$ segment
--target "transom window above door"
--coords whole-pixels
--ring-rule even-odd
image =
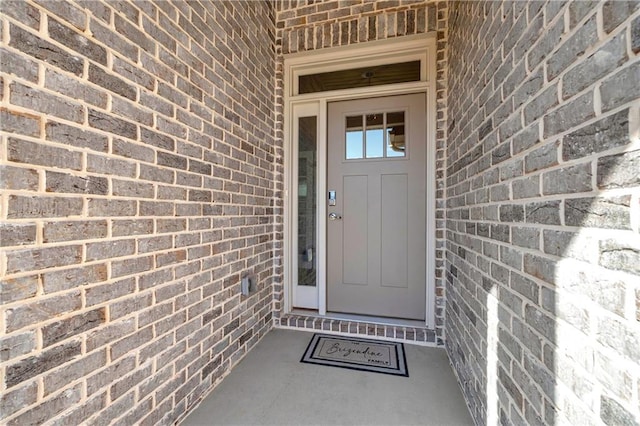
[[[389,158],[399,158],[406,157],[407,142],[405,138],[405,111],[397,111],[393,112],[384,112],[346,116],[345,131],[345,160],[355,160]]]
[[[421,75],[421,63],[419,59],[415,61],[387,64],[320,73],[303,75],[299,75],[299,94],[313,93],[344,89],[364,87],[420,81]]]

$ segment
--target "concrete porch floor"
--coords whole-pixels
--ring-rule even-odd
[[[473,425],[472,421],[445,353],[443,349],[404,344],[410,378],[308,364],[299,362],[313,334],[308,332],[275,329],[271,331],[235,368],[211,394],[182,422],[181,426],[202,425],[424,425]]]

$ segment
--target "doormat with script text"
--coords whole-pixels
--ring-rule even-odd
[[[409,377],[403,343],[389,342],[332,335],[314,334],[302,358],[301,362],[388,374]]]

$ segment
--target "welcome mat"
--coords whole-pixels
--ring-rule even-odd
[[[409,377],[403,343],[389,342],[348,337],[318,334],[314,334],[300,362],[323,365]]]

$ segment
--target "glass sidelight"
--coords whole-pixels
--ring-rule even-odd
[[[291,112],[291,167],[288,171],[287,183],[290,212],[288,220],[290,232],[285,239],[290,242],[289,249],[285,249],[285,255],[289,263],[286,280],[291,284],[292,293],[289,303],[292,308],[318,309],[318,289],[322,284],[325,247],[321,237],[323,233],[323,225],[319,219],[324,205],[320,203],[320,194],[324,192],[325,183],[319,179],[323,172],[323,147],[318,144],[324,136],[323,123],[319,105],[316,101],[294,105]]]
[[[298,258],[297,279],[297,285],[306,286],[317,286],[317,258],[316,254],[317,242],[317,215],[316,208],[317,190],[316,186],[317,176],[317,117],[298,117],[298,192],[297,196],[298,216],[297,254]]]

